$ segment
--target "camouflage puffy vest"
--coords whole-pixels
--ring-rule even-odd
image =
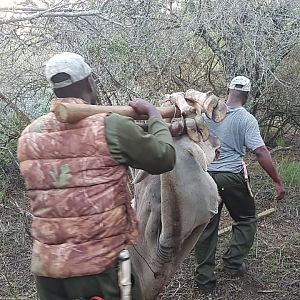
[[[137,236],[137,223],[134,212],[130,205],[130,199],[127,189],[127,169],[115,161],[110,154],[105,137],[105,131],[104,124],[105,114],[98,114],[87,118],[75,124],[66,124],[58,122],[52,112],[37,119],[24,130],[18,142],[18,158],[20,162],[20,169],[26,185],[27,194],[31,200],[31,206],[33,215],[32,232],[33,239],[32,270],[36,275],[57,278],[63,278],[96,274],[101,273],[113,264],[121,250],[129,243],[134,242]],[[67,103],[83,103],[80,99],[67,99]]]

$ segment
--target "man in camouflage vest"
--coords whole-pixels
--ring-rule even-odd
[[[129,103],[138,114],[149,116],[147,133],[134,123],[133,119],[115,114],[97,114],[86,118],[74,124],[59,123],[52,111],[32,122],[23,132],[18,143],[18,156],[21,171],[31,203],[33,216],[32,231],[33,242],[32,271],[35,275],[40,300],[89,299],[97,295],[107,300],[120,299],[117,271],[117,259],[120,251],[135,242],[138,234],[137,221],[130,204],[130,196],[127,189],[128,177],[127,170],[129,166],[145,170],[152,174],[159,174],[171,170],[175,163],[175,151],[172,138],[167,126],[154,106],[143,100],[136,100]],[[65,52],[51,57],[46,66],[46,76],[51,84],[57,98],[52,101],[52,106],[58,103],[82,103],[95,104],[97,99],[95,83],[91,74],[91,69],[79,54]],[[139,287],[133,273],[133,299],[141,299]]]

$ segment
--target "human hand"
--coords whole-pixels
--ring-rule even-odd
[[[151,117],[160,117],[161,119],[161,115],[154,105],[147,101],[142,99],[137,98],[133,99],[135,100],[129,101],[129,106],[130,106],[134,109],[137,114],[142,115],[146,115],[150,118]]]
[[[283,186],[281,182],[279,183],[275,183],[275,187],[276,193],[275,200],[278,201],[282,200],[284,197],[286,192],[285,191]]]

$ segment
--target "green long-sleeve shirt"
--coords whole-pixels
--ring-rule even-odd
[[[148,121],[148,133],[144,132],[142,128],[135,124],[133,118],[125,117],[111,112],[105,119],[105,134],[109,150],[112,156],[117,162],[136,168],[145,170],[151,174],[159,174],[172,170],[175,164],[175,150],[172,137],[166,124],[161,118],[152,117]]]

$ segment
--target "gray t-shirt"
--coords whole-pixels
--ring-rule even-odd
[[[216,171],[238,173],[243,169],[242,163],[246,152],[246,148],[253,151],[258,148],[265,145],[260,133],[258,123],[254,116],[248,112],[242,107],[235,108],[227,107],[226,117],[221,123],[216,123],[208,119],[207,120],[210,133],[218,137],[221,143],[220,154],[219,159],[211,163],[208,168],[209,171]]]

